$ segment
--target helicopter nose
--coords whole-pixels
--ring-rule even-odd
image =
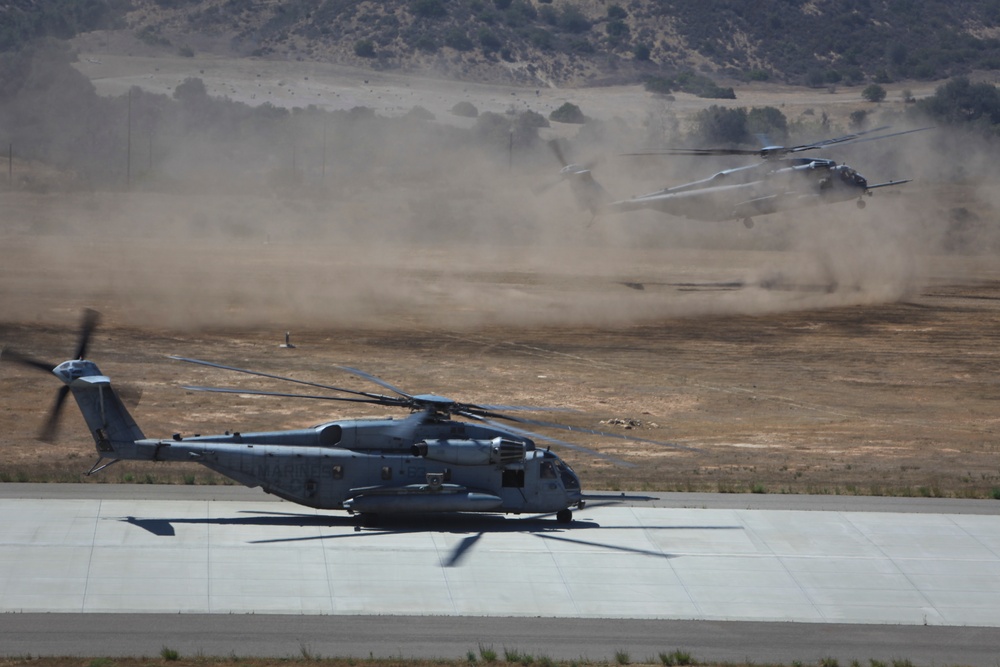
[[[867,189],[868,185],[867,179],[857,172],[855,175],[855,181],[858,186],[864,189]]]

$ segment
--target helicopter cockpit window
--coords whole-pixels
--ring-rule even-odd
[[[554,479],[557,477],[555,467],[551,461],[542,461],[540,468],[540,477],[543,479]]]
[[[566,464],[561,462],[558,466],[561,480],[562,480],[564,488],[569,489],[580,489],[580,484],[579,479],[569,466]]]

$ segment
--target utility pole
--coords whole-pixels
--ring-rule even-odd
[[[326,160],[327,136],[327,121],[324,117],[323,126],[322,156],[322,180],[325,184]]]
[[[126,187],[126,191],[130,190],[131,155],[131,104],[131,87],[128,92],[128,102],[127,125],[127,142]]]
[[[508,170],[512,171],[513,148],[514,142],[514,131],[512,128],[509,133],[508,159]]]

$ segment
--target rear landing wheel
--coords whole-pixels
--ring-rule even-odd
[[[859,209],[863,209],[866,207],[866,203],[864,200],[860,199],[856,202],[858,210]]]
[[[557,522],[567,524],[572,522],[572,514],[571,510],[567,509],[563,509],[557,512],[556,517]]]
[[[752,229],[754,227],[754,223],[751,217],[745,217],[742,221],[743,225],[748,229]]]

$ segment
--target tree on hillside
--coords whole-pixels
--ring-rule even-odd
[[[993,126],[1000,125],[1000,89],[989,83],[972,84],[966,77],[959,77],[937,88],[934,95],[920,100],[915,105],[918,109],[938,122],[955,125],[974,123],[987,124]]]
[[[767,142],[783,142],[788,135],[788,125],[786,116],[777,108],[769,106],[768,107],[756,108],[751,109],[747,115],[747,131],[754,136],[763,136]]]
[[[730,109],[714,105],[699,112],[695,116],[696,133],[700,140],[710,144],[725,145],[749,143],[750,135],[748,128],[748,114],[745,108]]]
[[[868,101],[874,103],[880,103],[886,98],[887,92],[881,85],[874,83],[867,86],[861,93],[863,98]]]

